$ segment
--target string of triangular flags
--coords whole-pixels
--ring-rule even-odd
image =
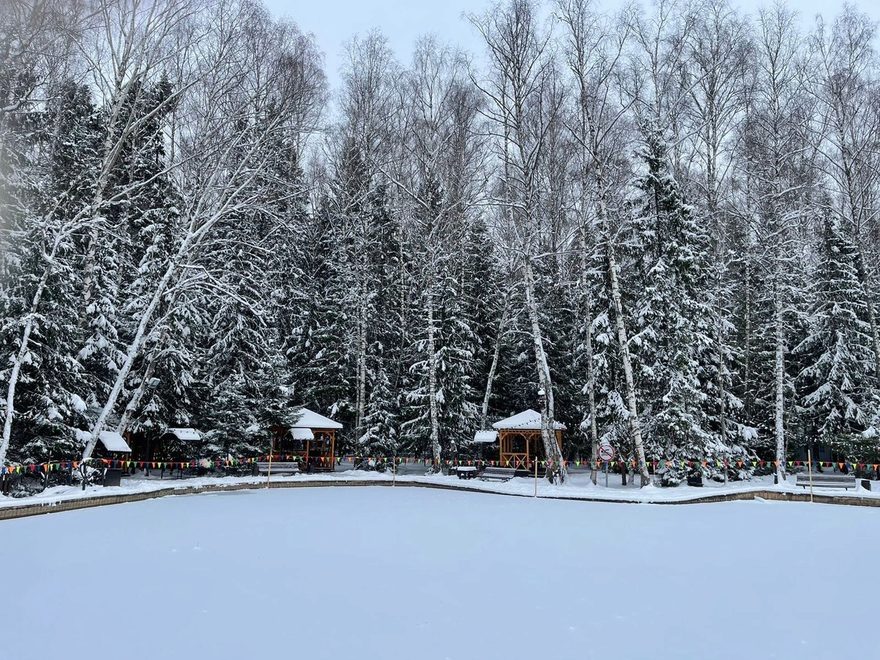
[[[250,458],[233,457],[182,461],[145,461],[122,459],[92,459],[108,468],[130,469],[179,470],[202,468],[212,468],[216,469],[242,466],[269,461],[268,455]],[[655,471],[662,468],[729,467],[734,466],[738,468],[778,467],[778,461],[756,460],[682,460],[650,460],[650,467]],[[429,465],[434,464],[432,459],[421,457],[362,457],[350,455],[334,457],[309,457],[308,461],[313,464],[328,466],[332,463],[338,465],[344,462],[355,462],[370,461],[376,464],[389,465],[393,462],[398,465],[414,464]],[[65,460],[17,465],[0,466],[0,474],[48,473],[80,469],[80,461]],[[535,464],[531,460],[517,459],[504,461],[473,459],[445,459],[440,462],[446,468],[483,466],[533,469]],[[636,468],[635,460],[594,461],[576,459],[564,461],[566,468],[592,468],[603,469],[606,465],[611,469]],[[836,466],[841,471],[855,468],[879,470],[879,463],[814,461],[813,465],[819,468],[832,468]],[[271,461],[303,461],[304,457],[299,454],[272,454]],[[794,460],[786,462],[788,468],[806,467],[807,461]],[[546,468],[549,461],[539,459],[537,467]]]

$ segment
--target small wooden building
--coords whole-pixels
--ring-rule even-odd
[[[200,458],[206,443],[202,435],[198,430],[186,427],[168,427],[158,433],[151,431],[126,432],[126,436],[133,448],[133,458],[137,461],[151,462],[156,461],[187,461]]]
[[[530,471],[534,469],[534,460],[542,461],[546,459],[541,432],[541,414],[535,410],[529,409],[492,424],[494,431],[481,431],[474,437],[477,442],[494,442],[493,435],[497,434],[499,466]],[[562,424],[554,421],[554,428],[557,442],[561,450],[563,445],[563,431],[567,428]]]
[[[95,455],[101,458],[110,458],[116,460],[127,460],[132,450],[126,441],[120,433],[113,431],[106,430],[100,432],[98,438],[98,446]]]
[[[277,460],[282,460],[285,455],[298,457],[306,470],[313,471],[335,471],[335,443],[336,431],[343,429],[342,424],[308,409],[302,408],[295,423],[289,427],[280,427],[275,430],[276,437],[275,452],[278,456]]]

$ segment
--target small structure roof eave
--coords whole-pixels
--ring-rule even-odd
[[[108,452],[131,453],[132,450],[125,440],[122,435],[114,431],[100,431],[98,439]]]
[[[308,409],[302,408],[299,416],[297,420],[290,428],[316,429],[328,429],[339,430],[343,428],[342,424]]]
[[[169,434],[175,436],[178,440],[186,442],[195,442],[203,440],[201,434],[198,430],[192,428],[174,427],[170,427],[166,429],[164,434]]]
[[[290,429],[290,433],[291,437],[295,440],[314,440],[314,435],[311,428],[294,427]]]
[[[532,409],[528,409],[512,416],[494,423],[492,427],[497,430],[541,430],[541,417],[540,413]],[[554,420],[553,426],[555,430],[566,430],[565,425],[559,422]]]
[[[498,436],[498,432],[494,430],[479,430],[475,433],[474,440],[475,443],[486,443],[490,444],[495,442]]]

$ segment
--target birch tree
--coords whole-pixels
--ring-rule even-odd
[[[578,97],[578,127],[574,133],[585,170],[589,172],[589,183],[601,238],[604,247],[606,273],[625,385],[626,410],[642,486],[651,484],[642,434],[624,306],[614,245],[615,231],[613,224],[611,204],[613,197],[614,173],[607,170],[614,168],[614,148],[619,145],[620,133],[628,107],[616,102],[616,86],[629,29],[626,24],[614,26],[596,16],[586,0],[571,0],[560,4],[559,12],[566,29],[566,60],[575,80]]]
[[[297,87],[290,84],[287,66],[290,53],[274,31],[258,32],[266,19],[262,13],[253,14],[249,5],[231,4],[217,9],[230,21],[217,23],[206,39],[198,61],[203,68],[181,101],[183,118],[177,155],[181,162],[175,170],[183,203],[180,240],[146,301],[109,394],[92,426],[90,438],[83,451],[83,461],[91,457],[99,437],[115,407],[130,372],[154,326],[154,316],[171,287],[181,277],[181,271],[194,262],[216,226],[228,218],[242,215],[260,206],[272,214],[255,181],[266,169],[279,132],[283,132],[287,109],[297,102]]]
[[[508,246],[520,254],[522,283],[539,384],[539,395],[544,401],[541,412],[543,444],[548,463],[546,473],[550,482],[565,481],[566,472],[561,450],[556,441],[554,428],[555,414],[553,381],[544,344],[544,334],[540,323],[539,302],[536,297],[535,259],[539,257],[539,207],[542,195],[538,187],[539,168],[546,144],[547,132],[560,109],[561,99],[545,94],[553,74],[549,37],[539,26],[535,5],[528,0],[512,0],[504,5],[497,5],[483,17],[470,17],[487,45],[491,76],[481,88],[488,99],[487,117],[491,120],[504,171],[502,184],[508,193],[503,201],[499,200],[505,218],[509,218],[514,244]]]
[[[96,247],[98,233],[106,227],[105,210],[107,205],[125,199],[136,191],[143,182],[121,187],[108,194],[108,185],[128,137],[150,118],[150,113],[139,116],[127,101],[140,82],[155,74],[156,69],[171,58],[182,54],[180,50],[168,47],[168,39],[190,17],[193,7],[171,0],[149,3],[138,0],[118,2],[106,0],[99,3],[84,28],[92,40],[83,40],[84,44],[101,42],[94,55],[87,47],[80,50],[89,69],[95,76],[108,107],[109,118],[90,199],[70,217],[57,218],[51,206],[38,221],[45,237],[42,271],[30,296],[30,302],[21,319],[21,334],[7,381],[4,428],[0,448],[0,463],[4,460],[8,450],[15,410],[15,394],[22,365],[29,360],[30,342],[42,301],[52,277],[59,267],[59,257],[71,237],[82,232],[91,236],[90,244]],[[90,288],[95,248],[88,249],[85,271],[86,291]],[[55,203],[61,203],[63,195]]]

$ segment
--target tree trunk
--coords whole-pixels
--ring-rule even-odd
[[[774,374],[775,382],[775,434],[776,446],[777,478],[781,485],[785,479],[785,446],[784,423],[784,389],[785,385],[784,370],[784,345],[783,307],[780,293],[777,288],[775,304],[775,330],[776,338]]]
[[[139,407],[142,398],[147,388],[154,372],[158,356],[158,351],[167,339],[167,334],[164,330],[158,341],[156,351],[150,357],[142,379],[132,396],[124,411],[117,428],[117,432],[122,435],[127,431],[129,423]]]
[[[427,308],[429,367],[429,397],[430,419],[430,437],[433,465],[433,471],[438,474],[441,470],[441,449],[439,429],[439,419],[437,395],[437,361],[435,341],[434,308],[433,291],[429,291],[427,295]]]
[[[640,422],[638,415],[637,400],[634,383],[631,359],[628,344],[628,338],[624,322],[622,299],[618,278],[616,261],[611,243],[611,234],[608,228],[606,219],[604,223],[606,231],[606,259],[618,340],[625,378],[626,396],[629,419],[638,466],[641,478],[641,488],[649,485],[651,481],[646,460]]]
[[[147,335],[146,330],[177,268],[177,259],[170,262],[156,288],[148,306],[143,312],[134,337],[128,348],[125,359],[117,374],[115,381],[107,400],[92,429],[91,436],[82,454],[82,461],[88,460],[94,451],[99,435],[113,410],[127,377]],[[190,245],[190,240],[186,240],[178,252],[178,258],[187,252]]]
[[[359,439],[363,437],[365,418],[366,374],[366,355],[367,351],[366,330],[366,314],[365,305],[362,294],[359,305],[358,316],[358,339],[357,372],[356,415],[356,434]]]
[[[593,318],[591,301],[587,298],[583,312],[584,316],[582,320],[585,325],[586,371],[587,380],[586,385],[588,401],[588,413],[590,421],[590,431],[589,435],[591,443],[590,474],[591,482],[596,485],[598,477],[597,463],[599,459],[598,452],[599,445],[596,415],[594,368],[593,360],[592,327]],[[587,276],[588,269],[586,239],[586,227],[582,226],[580,233],[581,271],[580,283],[582,295],[587,296],[588,287]]]
[[[500,359],[500,352],[504,330],[506,326],[509,309],[509,293],[505,295],[504,304],[501,317],[498,328],[492,361],[487,378],[486,386],[482,404],[480,429],[485,431],[488,421],[488,410],[492,392],[494,380]]]
[[[867,271],[861,238],[860,236],[856,236],[856,245],[858,260],[858,274],[861,281],[864,297],[868,313],[868,317],[870,326],[875,363],[875,377],[880,379],[880,331],[877,324],[876,315],[871,293],[872,291],[871,282]]]
[[[542,407],[541,414],[542,437],[547,461],[546,476],[552,482],[564,483],[566,477],[566,473],[561,450],[557,441],[554,425],[555,417],[552,378],[543,345],[543,338],[539,320],[537,305],[535,298],[534,279],[531,263],[527,256],[524,267],[525,277],[526,302],[530,321],[540,387],[543,389],[545,403]]]
[[[4,464],[10,443],[12,426],[14,414],[15,394],[22,364],[28,353],[29,340],[34,324],[34,317],[38,309],[49,278],[52,271],[52,265],[58,246],[58,241],[56,241],[40,280],[30,306],[27,319],[20,343],[18,351],[13,359],[7,389],[5,415],[2,440],[0,444],[0,467]]]

